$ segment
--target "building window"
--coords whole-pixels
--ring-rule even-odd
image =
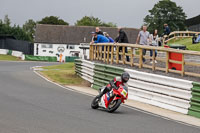
[[[75,46],[73,45],[69,45],[69,49],[75,49]]]
[[[42,44],[41,47],[44,48],[53,48],[53,45],[51,44]]]

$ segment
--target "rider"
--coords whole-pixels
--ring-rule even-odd
[[[119,76],[114,78],[114,80],[110,81],[110,82],[105,88],[99,95],[99,99],[100,98],[106,93],[112,90],[113,87],[117,89],[120,85],[123,85],[127,87],[128,89],[128,84],[127,83],[130,77],[129,73],[125,72],[123,72],[120,78]]]

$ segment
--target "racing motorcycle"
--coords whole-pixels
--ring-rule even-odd
[[[91,104],[91,107],[94,109],[100,108],[99,107],[104,109],[111,113],[118,109],[118,107],[122,104],[120,103],[124,103],[125,99],[126,101],[128,97],[128,88],[125,86],[120,85],[118,88],[114,85],[112,85],[112,89],[111,91],[106,93],[100,98],[98,97],[100,96],[96,96],[93,100]],[[100,94],[105,89],[105,85],[104,87],[100,88]]]

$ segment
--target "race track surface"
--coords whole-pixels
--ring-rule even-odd
[[[128,108],[122,106],[114,113],[108,113],[102,110],[94,110],[90,108],[90,104],[93,97],[67,90],[57,86],[45,80],[34,73],[29,67],[35,66],[52,65],[52,63],[28,62],[0,62],[0,133],[200,133],[200,128],[186,125],[170,120],[165,119]]]

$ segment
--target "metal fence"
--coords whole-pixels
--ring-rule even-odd
[[[7,49],[11,50],[20,51],[24,53],[24,54],[33,55],[34,46],[33,43],[27,41],[17,40],[9,38],[3,38],[5,39],[0,39],[0,49]]]

